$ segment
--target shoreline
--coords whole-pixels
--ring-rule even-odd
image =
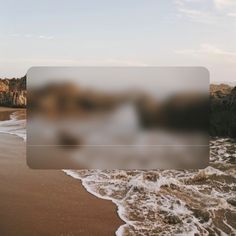
[[[1,107],[0,105],[0,121],[5,121],[10,120],[10,115],[11,115],[15,112],[20,111],[20,109],[11,108],[5,107]]]
[[[122,216],[123,209],[122,208],[118,203],[119,202],[113,199],[114,198],[102,196],[98,194],[97,193],[90,190],[86,185],[81,177],[73,170],[62,170],[66,175],[72,178],[80,181],[85,190],[93,196],[97,197],[96,198],[111,202],[112,203],[116,206],[116,211],[117,215],[119,218],[123,223],[117,229],[115,233],[116,236],[122,236],[123,234],[123,232],[126,226],[128,226],[127,218],[126,220],[124,217],[125,216]]]
[[[0,155],[0,164],[1,168],[0,173],[0,218],[2,219],[0,223],[0,235],[47,235],[74,236],[78,235],[89,236],[96,235],[100,236],[109,235],[114,235],[120,226],[124,224],[117,214],[117,208],[115,204],[109,201],[98,198],[87,191],[81,181],[68,176],[60,170],[32,170],[27,167],[25,158],[26,156],[25,142],[14,134],[0,133],[0,148],[3,152]],[[6,109],[11,113],[20,109]],[[0,112],[4,110],[0,107]]]
[[[8,107],[0,106],[0,112],[5,111],[9,111],[22,110],[26,110],[26,108],[20,108]]]
[[[0,207],[3,211],[0,216],[3,220],[0,224],[0,235],[18,235],[18,231],[24,235],[45,235],[74,236],[78,235],[87,236],[132,235],[137,233],[145,234],[160,233],[178,234],[182,232],[187,234],[211,232],[217,233],[221,232],[225,234],[236,233],[233,219],[235,212],[228,199],[233,199],[233,193],[234,189],[232,185],[234,181],[233,165],[229,166],[231,162],[230,155],[235,146],[231,145],[230,141],[217,139],[211,143],[212,149],[211,163],[207,168],[200,170],[183,172],[185,178],[184,182],[179,172],[173,171],[169,173],[159,171],[128,173],[116,171],[84,170],[80,171],[72,170],[32,170],[26,167],[26,161],[20,151],[13,153],[19,144],[25,153],[25,146],[23,141],[19,142],[19,138],[15,136],[6,134],[0,135],[0,149],[4,151],[0,155],[0,164],[2,168],[0,172]],[[149,215],[150,205],[145,204],[144,199],[155,205],[154,213],[157,214],[154,222],[153,214]],[[206,190],[215,186],[220,186],[214,195]],[[10,191],[5,188],[11,186],[11,177],[14,184]],[[16,167],[10,168],[6,165],[8,162]],[[222,154],[222,144],[227,147]],[[17,121],[17,116],[13,115],[12,120]],[[10,158],[2,156],[4,154],[10,154]],[[217,154],[220,150],[223,160]],[[147,227],[147,222],[155,224]],[[5,144],[11,140],[9,147]],[[12,232],[17,226],[19,230]],[[163,194],[170,197],[162,198]],[[145,188],[150,194],[146,195]],[[178,209],[182,209],[179,216]],[[3,231],[6,225],[8,230]],[[202,195],[202,190],[207,191]],[[162,211],[164,206],[167,211]],[[204,214],[202,208],[206,209]],[[223,222],[218,220],[224,218]],[[21,221],[25,221],[22,226]],[[225,183],[228,183],[226,189]]]

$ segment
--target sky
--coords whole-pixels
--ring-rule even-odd
[[[212,82],[236,82],[236,0],[103,0],[63,0],[59,1],[51,0],[32,1],[27,0],[15,1],[10,0],[6,1],[0,0],[0,78],[22,77],[31,66],[203,66],[209,69]]]

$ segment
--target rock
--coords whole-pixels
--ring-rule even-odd
[[[180,218],[176,215],[167,215],[165,218],[165,222],[169,224],[176,224],[181,223],[181,222]]]
[[[136,100],[136,108],[140,125],[144,129],[151,129],[156,128],[178,130],[199,130],[208,131],[209,109],[209,100],[208,96],[203,96],[199,94],[183,93],[184,94],[176,94],[167,98],[161,102],[151,96],[144,96]],[[196,116],[198,118],[196,121]]]
[[[210,87],[210,95],[212,96],[219,97],[223,97],[229,94],[230,92],[231,94],[232,88],[232,87],[228,85],[224,84],[214,85],[216,84],[211,84]]]
[[[189,210],[193,211],[194,216],[199,219],[200,219],[200,221],[201,223],[208,222],[210,218],[210,216],[209,212],[199,209],[197,209],[193,208]]]
[[[232,197],[232,198],[227,199],[227,202],[232,205],[235,206],[236,206],[236,197]]]
[[[236,87],[231,87],[227,85],[222,84],[220,85],[211,85],[210,90],[210,132],[211,136],[225,136],[235,138],[236,136]]]
[[[159,178],[159,174],[158,173],[153,171],[148,171],[150,172],[145,172],[143,175],[143,179],[151,182],[156,182]]]
[[[228,160],[228,162],[232,164],[236,164],[236,157],[234,156],[230,156]]]
[[[9,89],[9,81],[2,80],[4,81],[0,81],[0,92],[7,92]]]
[[[145,188],[141,186],[134,186],[133,189],[134,192],[142,193],[145,192]]]
[[[17,79],[13,78],[14,79],[0,79],[0,106],[17,107],[26,107],[27,103],[27,99],[26,85],[26,77],[22,77],[24,78]]]

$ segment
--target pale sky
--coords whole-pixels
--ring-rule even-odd
[[[10,0],[6,1],[0,0],[0,77],[19,77],[24,75],[31,66],[204,66],[209,69],[212,83],[224,81],[236,82],[236,0],[115,0],[56,0],[46,0],[36,1],[28,0],[14,1]]]

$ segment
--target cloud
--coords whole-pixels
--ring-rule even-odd
[[[175,0],[175,4],[178,6],[184,6],[184,4],[183,0]]]
[[[54,39],[54,36],[52,36],[40,35],[39,37],[40,39],[44,39],[49,40]]]
[[[34,36],[31,34],[25,34],[24,37],[26,38],[30,38]]]
[[[206,54],[223,55],[232,56],[236,56],[236,52],[234,52],[223,50],[216,46],[212,44],[201,44],[199,49],[188,49],[178,50],[174,51],[177,53],[184,54],[191,54],[195,55],[200,54]]]
[[[21,35],[17,33],[14,33],[10,35],[13,37],[19,37]]]
[[[211,24],[217,23],[215,22],[217,21],[216,17],[215,17],[208,12],[206,12],[198,10],[191,9],[189,8],[179,7],[178,9],[180,13],[184,14],[184,15],[192,21],[200,23]]]
[[[50,40],[54,39],[54,36],[48,35],[35,35],[30,33],[22,34],[14,33],[10,35],[13,37],[21,37],[26,38],[39,39],[37,38],[41,39]]]
[[[201,10],[202,4],[206,4],[204,0],[175,0],[175,2],[177,9],[181,16],[183,16],[187,18],[193,22],[201,23],[206,24],[213,24],[217,23],[218,19],[218,18],[213,12],[204,10]]]
[[[226,16],[235,17],[236,17],[236,12],[231,12],[226,14],[228,15]]]
[[[180,16],[185,16],[183,17],[187,18],[193,22],[208,24],[222,24],[224,21],[224,17],[226,16],[235,17],[236,15],[235,10],[236,12],[236,0],[174,0],[175,4],[179,13],[180,13]]]
[[[4,58],[5,59],[0,59],[0,63],[15,63],[17,64],[21,63],[27,65],[28,67],[32,66],[36,66],[40,65],[45,66],[103,66],[122,66],[126,67],[131,66],[141,66],[139,67],[153,66],[153,65],[140,61],[138,61],[134,59],[117,59],[113,58],[101,59],[78,59],[74,58],[70,59],[47,58],[16,58],[8,60]]]
[[[199,49],[189,49],[175,50],[175,53],[180,54],[194,56],[209,56],[218,58],[232,62],[236,62],[236,51],[230,51],[224,50],[212,44],[201,44]]]
[[[236,6],[236,1],[234,0],[213,0],[214,3],[217,9],[221,9],[219,10],[234,6]]]

